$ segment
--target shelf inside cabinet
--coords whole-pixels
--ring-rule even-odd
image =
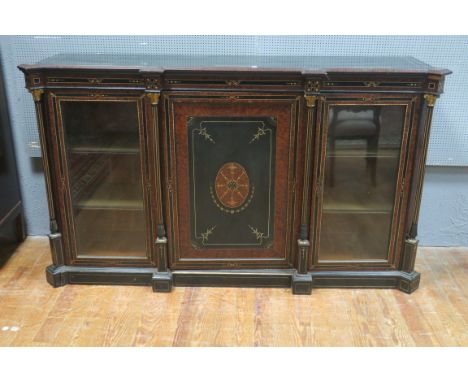
[[[143,197],[140,171],[138,167],[139,163],[139,156],[117,156],[93,153],[94,154],[76,154],[71,156],[70,167],[71,178],[73,182],[71,183],[72,203],[75,208],[88,209],[100,209],[143,210]]]
[[[335,203],[337,204],[330,203],[325,204],[323,209],[323,213],[328,213],[343,214],[347,213],[352,214],[391,214],[393,205],[382,205],[374,204],[364,205],[348,203]]]
[[[359,148],[345,148],[332,150],[327,151],[327,157],[332,158],[379,158],[383,159],[387,158],[391,159],[398,158],[400,154],[399,149],[391,149],[367,150]]]
[[[371,169],[367,164],[366,161],[356,157],[350,158],[337,158],[334,164],[330,163],[330,158],[327,158],[327,169],[333,166],[337,171],[333,177],[329,176],[325,179],[323,195],[323,211],[330,213],[391,213],[393,209],[395,190],[395,167],[398,162],[398,158],[379,160],[375,163],[376,169],[374,178]]]
[[[84,209],[106,209],[129,210],[143,210],[143,202],[141,194],[141,186],[130,184],[123,184],[101,183],[94,191],[91,195],[78,201],[74,206]]]
[[[106,154],[122,154],[126,155],[137,154],[139,153],[139,146],[138,137],[135,137],[135,134],[113,133],[109,133],[106,135],[102,134],[91,137],[88,136],[84,138],[77,136],[69,140],[68,145],[68,151],[73,154],[101,153]]]

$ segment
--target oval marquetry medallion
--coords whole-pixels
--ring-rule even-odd
[[[227,162],[218,171],[215,181],[215,191],[218,199],[226,208],[236,208],[242,205],[246,200],[249,194],[250,187],[249,178],[246,171],[243,166],[235,162]]]

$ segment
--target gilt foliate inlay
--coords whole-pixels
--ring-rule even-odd
[[[273,240],[274,224],[275,162],[276,132],[276,119],[271,117],[224,117],[192,117],[187,120],[188,128],[189,150],[191,233],[192,245],[196,248],[269,248]],[[206,227],[215,227],[206,238]],[[249,227],[254,227],[256,233]]]

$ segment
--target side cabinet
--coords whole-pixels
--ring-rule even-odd
[[[175,286],[291,287],[294,294],[309,294],[314,287],[396,288],[411,294],[419,286],[420,275],[414,269],[417,246],[417,225],[431,119],[436,98],[442,93],[446,70],[430,69],[421,62],[395,58],[393,69],[334,69],[329,71],[310,65],[314,58],[290,60],[240,68],[220,66],[221,58],[209,66],[204,58],[183,63],[164,57],[158,67],[148,58],[141,66],[74,66],[45,64],[20,66],[35,102],[45,171],[51,226],[50,240],[53,263],[46,271],[48,281],[55,287],[70,283],[152,285],[154,291],[168,292]]]
[[[298,95],[250,94],[220,94],[201,97],[194,93],[169,93],[164,95],[164,112],[168,128],[164,137],[166,162],[167,206],[170,260],[171,269],[185,269],[294,268],[295,235],[298,230],[298,220],[294,211],[295,203],[294,195],[298,161],[294,160],[298,152],[299,138],[298,133],[302,102]]]

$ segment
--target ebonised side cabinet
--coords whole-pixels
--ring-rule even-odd
[[[59,55],[33,65],[20,65],[35,103],[44,162],[51,223],[52,265],[46,269],[47,280],[55,287],[70,283],[151,284],[154,291],[170,291],[173,285],[291,287],[295,294],[309,294],[313,287],[350,287],[397,288],[410,294],[418,287],[420,276],[414,269],[417,246],[417,224],[431,118],[437,97],[442,93],[446,70],[435,69],[410,57],[302,57],[194,56],[75,56]]]

